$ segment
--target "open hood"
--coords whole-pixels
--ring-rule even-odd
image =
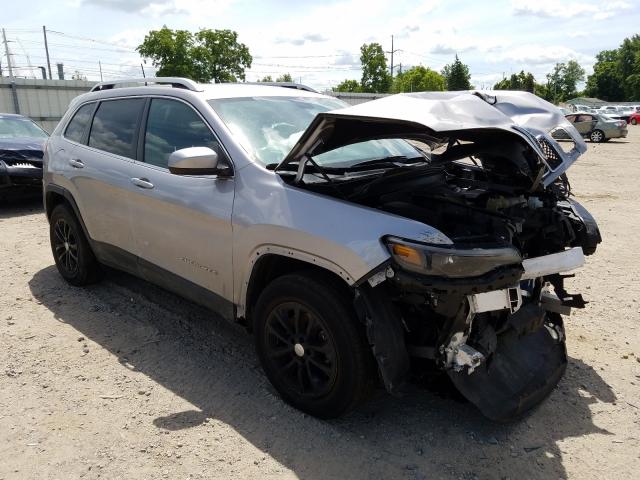
[[[540,163],[544,165],[544,174],[540,182],[546,187],[563,173],[587,148],[581,136],[565,118],[560,110],[553,105],[530,93],[510,91],[456,92],[426,92],[394,95],[338,110],[318,114],[277,168],[299,161],[302,157],[316,155],[350,144],[375,139],[390,138],[439,139],[475,140],[484,134],[515,135],[528,144],[538,156]],[[574,146],[566,152],[552,137],[552,131],[564,130]]]

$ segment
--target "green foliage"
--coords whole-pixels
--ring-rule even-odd
[[[586,95],[609,101],[640,101],[640,35],[635,35],[630,38],[625,38],[618,49],[601,51],[597,56],[597,61],[594,67],[594,73],[587,79]]]
[[[152,30],[146,35],[142,44],[137,47],[137,51],[143,56],[151,59],[154,66],[158,68],[157,76],[175,76],[186,77],[199,82],[231,82],[245,79],[245,69],[251,66],[252,58],[246,45],[238,42],[238,34],[231,30],[219,30],[203,29],[195,33],[185,30],[173,30],[164,26],[159,30]]]
[[[584,80],[585,74],[584,69],[574,60],[570,60],[566,63],[557,63],[551,73],[547,74],[547,82],[545,99],[553,103],[558,103],[577,96],[577,83]]]
[[[445,88],[445,80],[443,76],[431,69],[420,66],[415,66],[404,72],[397,74],[393,81],[392,93],[409,92],[432,91],[443,91]]]
[[[462,63],[456,54],[454,63],[445,66],[442,71],[442,75],[445,79],[446,83],[446,89],[450,91],[454,91],[469,90],[473,88],[470,82],[470,75],[468,66]]]
[[[361,55],[360,59],[362,66],[362,76],[360,88],[363,92],[380,93],[385,93],[389,91],[391,86],[391,77],[387,67],[387,63],[382,46],[376,43],[361,45]]]
[[[271,75],[266,75],[268,76],[264,76],[263,78],[258,80],[258,82],[273,82],[273,79]]]
[[[291,75],[292,74],[286,73],[282,75],[281,74],[278,78],[277,76],[276,82],[293,82],[293,79]]]
[[[535,79],[532,73],[522,71],[518,74],[512,74],[510,78],[505,78],[498,82],[493,87],[494,90],[516,90],[534,93],[536,85],[535,83]]]
[[[355,80],[346,79],[336,86],[332,90],[336,92],[362,92],[359,81]]]

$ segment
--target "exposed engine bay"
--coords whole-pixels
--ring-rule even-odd
[[[550,393],[564,373],[567,362],[562,315],[568,315],[572,308],[584,308],[585,302],[580,295],[566,292],[562,273],[580,267],[601,240],[594,218],[571,197],[570,183],[563,172],[545,185],[542,181],[560,162],[564,154],[539,137],[536,147],[512,133],[491,131],[463,132],[435,142],[432,131],[427,136],[409,135],[423,159],[384,168],[375,161],[353,169],[320,166],[308,157],[280,171],[284,180],[300,187],[418,221],[438,229],[451,241],[447,245],[390,237],[384,239],[392,259],[359,288],[356,304],[367,331],[387,389],[394,392],[404,379],[414,358],[428,359],[447,372],[456,387],[489,418],[502,421],[514,418],[536,405]]]

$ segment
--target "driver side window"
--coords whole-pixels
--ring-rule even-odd
[[[220,146],[215,136],[194,109],[182,102],[176,100],[153,98],[150,105],[147,122],[144,144],[144,162],[156,166],[167,168],[169,155],[177,150],[190,147],[209,147],[221,156],[222,152]]]

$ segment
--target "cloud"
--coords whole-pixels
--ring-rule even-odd
[[[582,64],[593,64],[594,57],[580,53],[567,47],[549,45],[545,46],[539,45],[521,45],[512,47],[500,54],[493,55],[488,59],[493,63],[505,62],[526,65],[549,65],[573,59]]]
[[[192,15],[204,9],[220,11],[228,6],[231,0],[125,0],[82,0],[82,4],[100,7],[128,13],[138,13],[155,17],[166,15]]]
[[[585,0],[580,2],[559,3],[554,0],[539,0],[535,2],[528,0],[512,0],[511,4],[513,15],[534,16],[544,18],[570,18],[582,16],[591,16],[595,19],[601,20],[614,16],[632,8],[631,4],[625,1],[596,2],[590,3]]]
[[[301,46],[307,43],[315,43],[324,42],[329,39],[319,33],[311,33],[309,34],[305,34],[299,37],[294,38],[290,38],[280,37],[276,38],[275,43],[284,43],[293,45],[297,46]]]
[[[430,49],[430,53],[434,54],[451,55],[475,49],[476,47],[471,45],[463,46],[456,46],[448,44],[437,44]]]
[[[342,50],[338,52],[338,56],[339,55],[333,63],[333,65],[340,66],[360,66],[360,60],[352,53]]]

